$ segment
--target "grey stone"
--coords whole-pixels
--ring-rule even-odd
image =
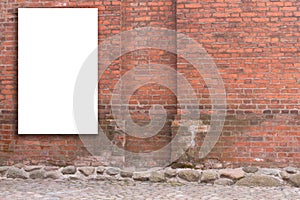
[[[88,176],[94,173],[95,169],[94,167],[79,167],[78,169],[83,175]]]
[[[280,177],[284,180],[288,180],[290,178],[290,174],[285,171],[281,171],[280,173]]]
[[[103,166],[99,166],[99,168],[98,166],[96,170],[97,174],[103,174],[105,170],[105,167]]]
[[[161,182],[165,181],[165,177],[164,172],[160,171],[153,171],[155,172],[151,172],[151,174],[149,178],[150,181],[153,182]]]
[[[20,178],[25,179],[29,178],[29,176],[27,172],[26,172],[22,169],[15,167],[10,167],[7,172],[7,178]]]
[[[3,176],[4,176],[9,167],[7,166],[0,166],[0,175]]]
[[[112,175],[117,175],[120,171],[120,169],[119,168],[115,168],[111,167],[107,169],[106,168],[106,173],[109,175],[114,176]]]
[[[270,175],[279,176],[280,170],[278,169],[264,168],[263,168],[259,170],[259,173],[265,175]]]
[[[59,169],[59,167],[57,166],[45,166],[44,169],[46,171],[54,171]]]
[[[62,176],[60,172],[56,171],[50,171],[45,173],[45,178],[55,179],[59,179],[63,177]]]
[[[254,166],[247,166],[249,167],[244,167],[242,168],[244,172],[249,173],[254,173],[258,171],[258,168]]]
[[[33,170],[35,171],[31,171],[29,175],[29,178],[34,179],[43,179],[45,175],[45,171],[43,170]]]
[[[241,186],[252,186],[269,187],[274,187],[279,186],[281,185],[281,181],[277,178],[269,176],[263,175],[252,175],[254,176],[249,176],[239,180],[236,183],[236,185]]]
[[[179,177],[187,181],[191,182],[195,182],[199,180],[200,176],[200,175],[199,171],[195,170],[180,170],[178,173],[178,177]]]
[[[234,183],[231,179],[225,178],[221,178],[216,180],[215,179],[214,184],[218,185],[227,186],[235,184]]]
[[[145,181],[149,180],[150,176],[150,172],[146,171],[144,172],[133,172],[133,179],[136,180],[141,181]]]
[[[133,172],[129,171],[121,170],[123,171],[120,171],[121,178],[122,177],[132,177],[133,176]]]
[[[295,175],[290,175],[289,180],[294,186],[299,187],[300,187],[300,174],[293,174]]]
[[[236,180],[243,178],[245,176],[245,172],[240,168],[236,168],[238,169],[223,169],[219,170],[219,173],[221,177],[224,177]]]
[[[37,166],[31,165],[33,166],[25,166],[24,169],[27,173],[28,172],[41,169],[43,166]]]
[[[66,166],[68,167],[64,167],[61,172],[63,173],[61,174],[75,174],[76,170],[75,166]]]
[[[200,178],[201,182],[208,182],[216,180],[218,177],[218,173],[214,170],[204,170],[203,172],[202,170],[201,180]]]
[[[285,171],[291,174],[295,174],[299,171],[295,168],[293,167],[287,167],[286,166]]]
[[[168,177],[175,177],[177,174],[177,170],[175,169],[166,169],[165,172],[165,176]]]
[[[0,173],[5,172],[7,171],[9,167],[7,166],[0,166]]]

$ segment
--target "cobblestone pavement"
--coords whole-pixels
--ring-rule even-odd
[[[52,180],[0,180],[0,199],[7,199],[11,200],[24,199],[46,199],[50,200],[67,199],[152,199],[206,199],[215,200],[220,199],[224,200],[243,199],[247,200],[251,199],[260,200],[266,199],[279,200],[289,199],[290,200],[296,200],[300,199],[300,189],[291,187],[277,187],[271,188],[265,187],[250,187],[228,186],[216,186],[205,184],[188,183],[184,185],[165,183],[135,182],[101,181],[65,180],[56,181]]]

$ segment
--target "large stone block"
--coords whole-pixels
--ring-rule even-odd
[[[187,181],[192,182],[197,182],[199,180],[200,176],[200,172],[196,170],[180,170],[178,173],[178,177],[179,177]]]
[[[246,177],[242,179],[237,181],[236,184],[236,185],[241,186],[256,186],[267,187],[265,186],[271,187],[280,186],[282,183],[280,179],[271,176],[263,175],[255,175],[247,177]]]

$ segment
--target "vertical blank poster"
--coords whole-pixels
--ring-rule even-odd
[[[91,53],[97,49],[98,43],[98,25],[97,8],[19,8],[18,11],[18,134],[97,134],[98,130],[98,123],[89,124],[87,129],[83,130],[79,133],[76,126],[73,114],[73,93],[77,77],[84,62]],[[89,81],[93,80],[97,91],[98,74],[97,57],[95,56],[89,60],[89,66],[94,70],[90,70]],[[80,116],[84,119],[93,119],[98,114],[93,113],[93,116]],[[94,107],[97,107],[97,99],[95,94],[94,101]],[[89,98],[91,97],[82,96],[78,98]]]

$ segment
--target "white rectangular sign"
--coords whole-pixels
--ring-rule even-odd
[[[85,119],[84,123],[89,123],[78,131],[73,114],[74,89],[77,78],[84,62],[93,51],[97,51],[98,41],[98,12],[97,8],[19,8],[18,11],[18,134],[97,134],[98,130],[97,115],[97,111],[91,115],[86,112],[84,116],[80,116],[81,119]],[[89,57],[89,81],[94,82],[95,94],[98,94],[98,73],[97,56]],[[98,107],[97,95],[94,95],[92,100],[94,109]],[[79,101],[85,102],[91,96],[77,96]]]

